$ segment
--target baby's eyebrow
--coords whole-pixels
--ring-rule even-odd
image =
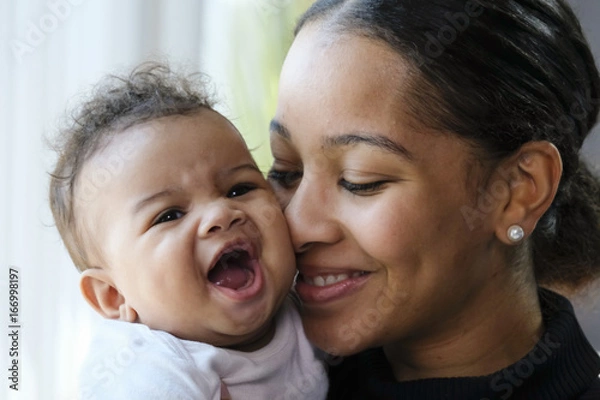
[[[270,132],[275,133],[286,139],[291,139],[291,135],[289,131],[285,126],[275,119],[272,119],[270,123]]]
[[[261,172],[260,170],[255,164],[251,163],[246,163],[237,166],[226,171],[228,172],[225,172],[229,174],[231,173],[238,172],[236,171],[247,169],[255,171],[260,173]]]
[[[142,199],[134,205],[132,209],[134,214],[136,214],[142,210],[145,207],[155,201],[164,197],[168,197],[174,195],[174,194],[183,190],[181,187],[172,187],[152,194]],[[260,173],[262,172],[259,169],[255,164],[251,163],[243,163],[245,164],[238,165],[223,172],[222,176],[229,175],[241,170],[251,170]]]
[[[144,198],[135,204],[133,208],[133,213],[136,214],[145,207],[158,199],[165,197],[169,197],[179,190],[170,188],[153,194]]]

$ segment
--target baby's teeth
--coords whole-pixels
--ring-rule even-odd
[[[355,278],[361,276],[362,272],[356,272],[352,274],[352,278]]]

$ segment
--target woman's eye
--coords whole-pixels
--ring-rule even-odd
[[[155,220],[152,224],[153,226],[156,225],[167,222],[173,221],[181,218],[184,214],[185,213],[181,211],[176,209],[170,209],[160,214]]]
[[[379,181],[362,184],[353,183],[348,181],[342,178],[339,183],[343,188],[350,192],[354,194],[361,195],[365,195],[372,194],[376,192],[382,188],[388,181]]]
[[[279,171],[272,168],[269,172],[267,177],[269,181],[273,182],[280,186],[284,188],[291,188],[298,180],[302,178],[302,172],[296,171]]]
[[[258,187],[256,184],[248,183],[244,183],[242,184],[237,184],[235,185],[228,191],[227,196],[228,198],[232,198],[241,196],[249,192],[254,190]]]

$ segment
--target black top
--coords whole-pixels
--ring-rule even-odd
[[[540,289],[539,294],[546,331],[530,353],[514,364],[489,376],[448,378],[435,378],[404,382],[396,382],[391,368],[381,348],[372,349],[344,359],[342,363],[330,369],[330,391],[327,399],[359,400],[384,399],[419,400],[490,400],[494,399],[511,400],[600,400],[600,357],[585,337],[576,319],[572,306],[567,299],[551,291]]]

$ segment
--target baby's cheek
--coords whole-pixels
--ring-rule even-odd
[[[248,212],[251,213],[253,221],[261,230],[272,229],[287,230],[287,225],[280,205],[275,197],[275,195],[269,192],[265,192],[264,194],[248,205]]]

